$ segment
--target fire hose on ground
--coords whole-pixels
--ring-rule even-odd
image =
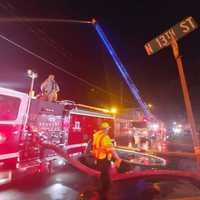
[[[116,173],[111,175],[112,182],[113,181],[119,181],[136,178],[148,177],[159,176],[163,176],[190,177],[200,178],[200,173],[196,172],[188,172],[177,170],[153,170],[141,171],[137,172],[133,170],[131,171],[126,172],[122,173]],[[68,155],[66,151],[55,145],[46,143],[40,141],[40,145],[47,149],[50,149],[56,152],[57,154],[63,158],[70,164],[74,167],[82,172],[87,174],[90,176],[97,177],[97,179],[100,175],[100,172],[85,165],[79,161],[75,159],[74,159]]]
[[[66,151],[60,148],[53,144],[44,143],[40,142],[41,143],[39,144],[45,148],[53,150],[60,156],[70,163],[73,166],[83,172],[90,175],[91,176],[99,177],[100,176],[100,172],[91,168],[88,167],[77,160],[74,159],[68,155]]]

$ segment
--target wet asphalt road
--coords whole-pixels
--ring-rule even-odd
[[[80,172],[69,165],[67,165],[62,171],[54,173],[53,175],[44,177],[40,176],[28,177],[27,176],[25,180],[21,180],[13,184],[0,188],[0,200],[87,200],[91,199],[95,200],[99,194],[96,191],[96,179],[88,176]],[[200,180],[198,183],[199,186],[197,187],[189,181],[175,179],[170,180],[159,181],[162,179],[154,177],[156,178],[152,181],[153,180],[129,180],[118,182],[113,183],[108,195],[108,200],[140,200],[169,199],[172,197],[175,198],[181,196],[185,197],[185,195],[189,196],[196,195],[200,198]],[[181,165],[185,164],[190,165],[186,167],[191,169],[191,161],[182,161]],[[157,182],[159,184],[161,189],[159,191]],[[163,198],[167,196],[171,197],[169,198]],[[160,194],[162,197],[157,198]],[[177,160],[175,163],[177,164]]]
[[[50,176],[42,178],[43,177],[30,177],[26,180],[22,180],[14,184],[1,188],[0,193],[0,200],[93,200],[97,200],[98,193],[96,191],[96,180],[93,178],[79,172],[75,169],[69,166],[66,166],[65,170],[56,173]],[[197,195],[200,199],[200,181],[196,183],[186,180],[178,178],[164,178],[161,182],[161,178],[156,177],[152,179],[130,180],[117,182],[113,183],[111,189],[108,194],[108,200],[159,200],[163,199],[167,200],[177,198],[177,200],[183,199],[183,197],[187,196],[192,197],[189,199],[194,199]],[[197,188],[196,184],[199,185]]]
[[[97,180],[94,178],[86,175],[78,171],[71,166],[67,166],[63,171],[57,172],[50,176],[42,177],[41,176],[35,177],[31,177],[24,179],[26,180],[21,180],[16,183],[9,185],[0,189],[0,200],[88,200],[92,198],[97,199],[99,195],[96,190]],[[108,194],[108,200],[133,200],[131,199],[138,200],[142,200],[143,198],[138,198],[138,194],[143,187],[144,189],[144,182],[140,182],[134,185],[134,181],[126,181],[124,182],[117,182],[113,183],[110,190]],[[152,198],[145,198],[146,199],[152,200]]]
[[[61,172],[58,172],[48,177],[30,177],[25,180],[21,180],[14,184],[1,188],[0,193],[0,200],[75,200],[80,199],[79,196],[81,192],[86,190],[93,185],[94,180],[90,177],[78,172],[68,165],[65,170]]]

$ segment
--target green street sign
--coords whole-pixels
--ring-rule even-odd
[[[144,45],[146,51],[148,55],[151,55],[166,47],[170,45],[170,41],[172,38],[173,37],[177,40],[181,39],[183,37],[194,30],[197,29],[198,26],[194,19],[191,16],[187,18],[176,24],[176,25],[172,27],[168,30],[164,32],[157,37],[148,42]]]

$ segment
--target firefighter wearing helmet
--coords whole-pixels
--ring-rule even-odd
[[[115,159],[117,162],[115,163],[119,163],[122,161],[121,160],[116,152],[113,147],[113,146],[109,133],[110,126],[108,122],[104,122],[100,124],[100,130],[99,130],[93,135],[92,150],[93,155],[96,161],[98,170],[101,172],[100,178],[99,181],[97,188],[102,199],[106,199],[105,198],[106,193],[109,188],[110,184],[110,177],[109,172],[111,164],[111,159]]]

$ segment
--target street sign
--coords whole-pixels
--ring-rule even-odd
[[[188,17],[160,35],[144,45],[148,55],[151,55],[160,50],[170,45],[171,45],[174,57],[176,61],[178,69],[180,81],[182,89],[185,105],[188,121],[190,125],[191,129],[191,133],[194,146],[194,151],[196,156],[198,169],[200,170],[200,144],[199,137],[197,133],[195,121],[192,108],[189,92],[185,76],[182,60],[182,58],[179,53],[179,48],[178,43],[177,41],[184,36],[196,29],[198,26],[197,24],[192,17]]]
[[[197,29],[198,26],[194,19],[191,16],[187,18],[176,24],[176,25],[172,27],[168,30],[164,32],[157,37],[148,42],[144,45],[146,51],[148,55],[151,55],[166,47],[170,45],[171,40],[173,37],[177,40],[181,39],[183,37],[194,30]]]

